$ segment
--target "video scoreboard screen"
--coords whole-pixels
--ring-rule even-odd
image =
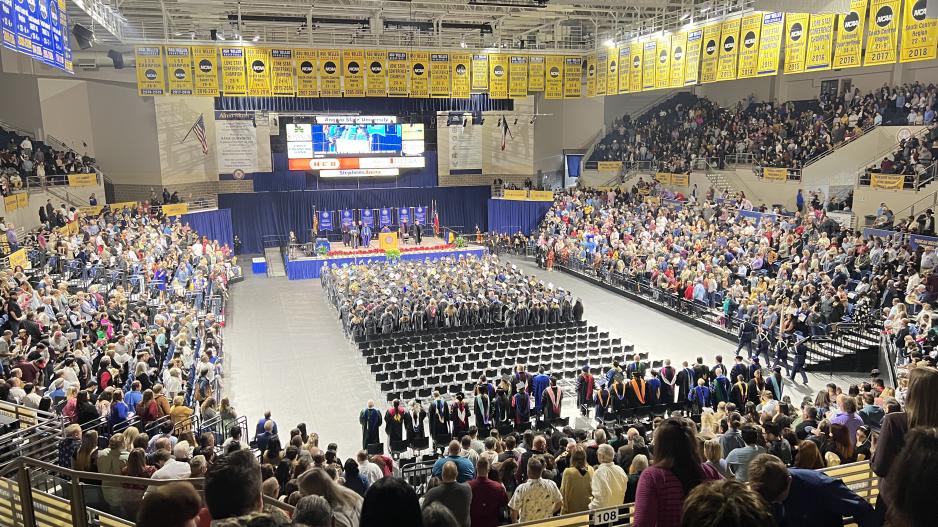
[[[55,68],[71,73],[73,69],[65,0],[0,0],[0,30],[3,46],[33,58]]]

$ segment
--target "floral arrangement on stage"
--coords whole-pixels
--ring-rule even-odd
[[[359,256],[386,255],[386,251],[379,248],[369,248],[367,249],[332,250],[327,253],[326,257],[350,257]],[[430,246],[414,246],[400,247],[398,251],[402,254],[419,252],[438,251],[444,251],[456,248],[455,244],[442,244]]]

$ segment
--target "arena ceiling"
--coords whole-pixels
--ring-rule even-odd
[[[114,47],[138,42],[183,41],[207,42],[213,39],[303,46],[391,46],[455,49],[504,48],[550,50],[591,50],[610,40],[616,41],[663,29],[672,29],[691,22],[699,22],[752,7],[752,0],[283,0],[69,0],[70,19],[93,30],[97,47]]]

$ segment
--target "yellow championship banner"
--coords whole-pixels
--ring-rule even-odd
[[[103,205],[97,205],[95,206],[83,206],[78,208],[78,212],[84,215],[88,216],[92,216],[96,217],[100,214],[104,207]]]
[[[664,172],[657,172],[655,175],[655,179],[660,183],[665,185],[670,184],[671,180],[671,174]]]
[[[849,68],[861,66],[861,59],[864,34],[866,12],[869,0],[852,0],[850,6],[850,12],[838,15],[836,38],[834,49],[833,68]]]
[[[245,55],[245,60],[247,67],[247,94],[250,96],[266,97],[272,94],[270,82],[269,61],[269,50],[264,48],[250,47],[244,49]]]
[[[410,81],[410,97],[415,98],[429,98],[429,83],[428,76],[429,52],[424,52],[416,51],[410,53],[411,58],[410,63],[411,76]]]
[[[14,211],[18,208],[17,195],[11,195],[4,197],[4,207],[6,214]]]
[[[138,207],[138,202],[134,201],[130,201],[126,202],[119,202],[107,205],[113,211],[117,211],[125,209],[133,209]]]
[[[594,54],[589,54],[584,59],[586,62],[586,97],[594,97],[597,95],[596,86],[596,71],[598,55]]]
[[[682,87],[684,84],[684,68],[686,56],[686,48],[687,32],[682,32],[671,37],[671,65],[669,87]]]
[[[545,91],[545,63],[546,56],[542,55],[533,55],[528,57],[528,92],[541,92]]]
[[[671,174],[671,178],[670,184],[674,186],[680,186],[685,187],[689,186],[689,174]]]
[[[274,96],[282,96],[291,97],[296,94],[296,89],[294,81],[295,77],[293,61],[293,49],[288,49],[276,48],[270,50],[270,74],[271,90]]]
[[[430,96],[433,98],[449,98],[451,93],[451,82],[450,57],[448,53],[430,53],[430,60],[429,78],[430,86]]]
[[[386,62],[387,58],[387,52],[383,50],[366,50],[365,57],[366,97],[387,97],[388,93],[387,66]]]
[[[502,199],[520,201],[553,201],[554,196],[552,191],[519,190],[505,190]]]
[[[643,69],[643,46],[642,42],[633,42],[630,44],[631,52],[630,62],[629,91],[635,93],[642,91]]]
[[[193,95],[192,61],[191,48],[187,46],[165,46],[168,85],[169,95]]]
[[[161,46],[135,46],[136,72],[138,91],[138,95],[145,96],[163,95],[165,93],[164,72],[164,66]]]
[[[905,176],[901,175],[892,175],[873,173],[871,176],[871,187],[888,190],[903,190]]]
[[[578,56],[564,56],[564,98],[579,98],[582,94],[582,58]]]
[[[721,30],[722,24],[718,22],[703,27],[703,51],[701,59],[700,83],[711,83],[717,81],[717,68],[718,64]]]
[[[67,176],[68,182],[68,186],[74,187],[95,186],[97,183],[97,179],[96,174],[91,173],[87,174],[70,174]]]
[[[488,59],[489,69],[489,97],[492,99],[505,99],[509,98],[508,66],[508,55],[498,54],[491,54]]]
[[[27,249],[24,247],[14,252],[9,255],[9,265],[11,269],[21,268],[24,269],[28,267],[29,263],[27,253]]]
[[[596,57],[596,96],[602,96],[606,94],[607,80],[607,69],[606,67],[608,58],[608,54],[605,52],[601,52]]]
[[[761,35],[759,47],[757,71],[757,76],[767,76],[774,75],[778,73],[779,62],[784,30],[785,13],[777,12],[771,12],[769,13],[763,13]]]
[[[296,75],[296,93],[298,97],[319,97],[319,92],[318,74],[319,70],[319,59],[318,50],[312,49],[295,49],[293,52]]]
[[[180,203],[178,204],[168,204],[162,205],[161,209],[164,215],[169,216],[175,216],[182,215],[188,213],[188,203]]]
[[[522,98],[527,96],[528,88],[528,70],[527,57],[518,55],[511,55],[509,58],[509,96],[512,98]]]
[[[810,17],[810,26],[807,45],[807,49],[805,67],[805,71],[818,71],[829,70],[831,67],[831,58],[833,39],[834,22],[836,18],[836,14],[812,14]]]
[[[473,54],[472,59],[472,82],[471,86],[472,90],[481,91],[489,90],[489,59],[487,54]]]
[[[222,76],[222,91],[225,96],[245,96],[247,88],[245,74],[244,48],[221,48],[221,63],[220,67]]]
[[[739,45],[741,18],[734,18],[725,21],[722,25],[717,73],[717,81],[721,81],[732,80],[736,78],[738,53]]]
[[[906,0],[903,9],[900,62],[910,62],[935,59],[938,45],[938,20],[934,18],[926,18],[926,2],[922,0],[915,1],[911,0]]]
[[[564,60],[562,56],[552,55],[548,55],[545,59],[545,67],[546,71],[545,78],[545,90],[544,95],[545,99],[563,99],[563,70]]]
[[[616,48],[611,48],[607,50],[606,77],[606,95],[616,95],[618,92],[618,83],[619,79],[618,62],[620,49]]]
[[[404,51],[387,51],[387,66],[388,97],[407,97],[409,94],[409,81],[410,65],[408,53]]]
[[[364,50],[358,49],[347,49],[342,51],[343,73],[343,97],[361,97],[365,96],[365,86],[363,66],[364,64]]]
[[[450,59],[452,82],[452,97],[466,99],[470,97],[471,93],[471,53],[450,53]]]
[[[897,56],[899,21],[899,12],[902,0],[871,0],[864,65],[892,64],[896,62]]]
[[[685,52],[684,78],[683,85],[696,85],[699,79],[700,62],[703,33],[703,29],[697,29],[688,31]]]
[[[618,93],[628,93],[630,90],[631,53],[631,46],[626,44],[619,48],[618,75]]]
[[[341,64],[342,52],[336,49],[322,49],[318,51],[319,72],[320,76],[319,81],[319,89],[321,97],[341,97],[342,93]]]
[[[193,77],[194,81],[194,95],[201,96],[217,97],[219,94],[218,71],[218,48],[211,46],[195,46],[191,48],[194,67]]]
[[[623,164],[622,161],[598,161],[597,164],[597,170],[601,172],[617,172],[621,169]]]
[[[657,49],[656,53],[655,78],[655,89],[662,89],[670,87],[671,73],[671,35],[665,35],[658,38],[656,43]]]
[[[762,179],[768,181],[787,181],[788,171],[786,168],[763,167],[763,172]]]
[[[738,53],[738,61],[737,78],[741,79],[748,78],[752,78],[757,76],[763,13],[759,12],[755,12],[744,16],[741,22],[740,37],[740,41],[741,45]]]
[[[28,201],[29,197],[27,192],[23,192],[16,194],[18,208],[24,208],[28,207]]]
[[[642,46],[642,90],[646,91],[655,89],[656,80],[657,56],[657,41],[653,39],[644,42]]]
[[[804,72],[807,47],[807,42],[809,18],[809,14],[799,13],[788,13],[786,18],[784,74],[794,74]]]

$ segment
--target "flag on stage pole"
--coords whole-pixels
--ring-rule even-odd
[[[180,144],[186,141],[186,140],[190,134],[194,134],[200,143],[202,149],[203,155],[208,155],[208,146],[206,138],[206,133],[204,119],[204,114],[200,114],[199,118],[195,122],[184,137]]]
[[[501,149],[503,152],[506,148],[506,141],[509,137],[513,139],[508,123],[508,119],[503,116],[501,120],[502,122],[502,134]]]

